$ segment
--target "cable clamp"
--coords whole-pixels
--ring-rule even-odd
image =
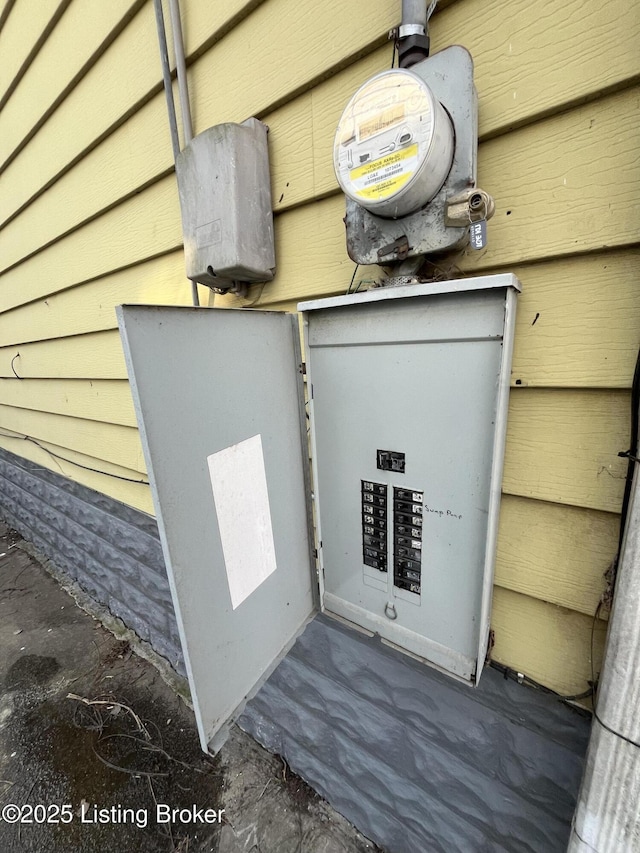
[[[414,35],[424,36],[426,31],[425,26],[421,24],[401,24],[398,30],[398,37],[401,39]]]

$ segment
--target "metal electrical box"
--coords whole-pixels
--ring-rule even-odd
[[[477,116],[477,98],[473,75],[473,61],[468,51],[460,45],[454,45],[434,54],[409,69],[411,75],[423,81],[446,109],[454,131],[453,161],[444,182],[433,199],[418,210],[395,218],[386,218],[363,206],[347,196],[345,221],[348,253],[352,260],[359,264],[384,264],[408,257],[441,253],[468,242],[469,224],[447,224],[445,212],[448,202],[476,186],[478,121]],[[371,175],[386,178],[386,170],[396,175],[399,163],[391,162]],[[394,158],[402,158],[407,150],[396,150],[375,162],[384,164]],[[366,162],[359,169],[372,168],[376,165]],[[383,180],[381,187],[390,184],[391,180]],[[378,122],[391,121],[383,116]],[[402,254],[398,255],[399,247],[404,247]],[[409,158],[399,162],[411,163]]]
[[[216,750],[226,724],[279,660],[318,606],[471,683],[478,682],[487,648],[518,279],[507,274],[449,282],[387,288],[301,304],[306,354],[303,364],[296,316],[273,312],[141,306],[117,309],[203,749]],[[309,438],[311,447],[313,495],[308,477]],[[302,384],[306,370],[308,420]]]
[[[511,275],[374,290],[361,297],[357,295],[300,304],[305,321],[314,475],[320,550],[323,607],[466,680],[478,680],[486,652],[509,382],[512,327],[517,283]]]
[[[253,117],[241,124],[226,123],[212,127],[196,136],[179,154],[175,163],[181,209],[187,278],[213,288],[227,289],[230,281],[261,282],[273,279],[275,264],[274,240],[266,125]]]

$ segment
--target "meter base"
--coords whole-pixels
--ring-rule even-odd
[[[346,214],[347,248],[349,256],[354,262],[363,265],[390,265],[402,260],[391,246],[408,242],[408,250],[403,251],[403,257],[427,256],[441,254],[468,243],[468,227],[445,226],[445,214],[448,199],[476,185],[477,149],[477,97],[473,80],[473,61],[467,49],[457,45],[448,48],[411,67],[411,71],[423,79],[447,111],[454,127],[455,135],[455,150],[450,172],[438,194],[423,209],[398,219],[390,219],[374,215],[350,199],[346,198]]]

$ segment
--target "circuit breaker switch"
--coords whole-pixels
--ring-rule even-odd
[[[362,532],[362,552],[364,565],[382,572],[387,572],[387,485],[362,479],[361,484]]]
[[[421,591],[422,545],[422,527],[417,525],[418,520],[422,524],[423,492],[402,488],[394,487],[393,492],[394,503],[393,510],[393,521],[394,543],[393,555],[394,567],[394,587],[419,595]],[[411,527],[406,523],[411,518]]]
[[[405,454],[400,452],[381,450],[377,450],[377,468],[380,470],[386,470],[401,473],[405,473]]]

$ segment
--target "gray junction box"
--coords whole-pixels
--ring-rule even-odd
[[[180,199],[187,278],[214,288],[228,289],[229,281],[260,282],[273,279],[275,264],[274,240],[266,125],[253,117],[241,124],[228,123],[212,127],[197,135],[179,154],[176,161],[176,174]]]
[[[478,682],[487,651],[518,280],[505,274],[457,281],[395,287],[301,304],[304,332],[316,529],[312,524],[307,435],[298,326],[294,314],[126,305],[117,310],[203,749],[213,751],[223,742],[225,727],[279,661],[318,606],[468,682]]]

